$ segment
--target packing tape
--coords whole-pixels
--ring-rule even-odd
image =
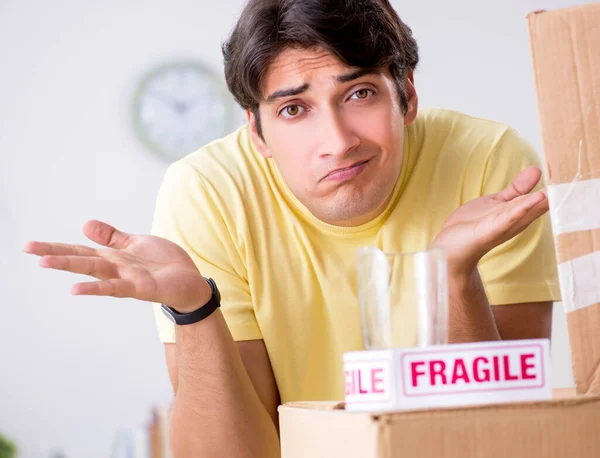
[[[591,230],[600,228],[600,212],[595,211],[591,208],[600,201],[600,178],[582,180],[581,172],[583,140],[580,139],[578,151],[578,165],[576,174],[570,183],[547,186],[551,222],[554,235],[573,232]]]
[[[600,228],[600,211],[597,211],[596,207],[600,201],[600,178],[580,181],[576,179],[570,183],[547,186],[552,227],[554,236],[564,233],[596,229]]]
[[[589,306],[600,302],[600,251],[596,251],[586,255],[558,264],[558,272],[562,299],[565,312],[569,313]]]

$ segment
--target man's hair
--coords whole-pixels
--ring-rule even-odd
[[[226,82],[231,93],[242,108],[251,110],[256,117],[258,134],[262,137],[258,107],[263,98],[261,84],[269,66],[285,48],[304,49],[323,48],[348,66],[369,69],[387,67],[395,81],[402,111],[405,115],[408,103],[404,83],[408,71],[415,68],[418,63],[418,48],[410,28],[402,22],[388,0],[249,0],[244,9],[228,40],[222,45]]]

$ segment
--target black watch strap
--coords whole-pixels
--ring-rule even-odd
[[[165,304],[161,304],[161,308],[164,314],[174,323],[178,325],[184,325],[196,323],[210,316],[220,305],[220,294],[217,288],[216,284],[212,278],[206,278],[206,280],[210,285],[212,292],[211,299],[204,305],[195,311],[187,313],[181,313]]]

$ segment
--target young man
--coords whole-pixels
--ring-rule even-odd
[[[537,187],[540,175],[535,151],[508,126],[440,109],[420,111],[412,73],[418,62],[417,46],[408,27],[402,23],[386,0],[345,1],[250,0],[224,49],[226,78],[231,92],[248,113],[248,125],[170,166],[158,197],[153,236],[129,235],[97,221],[87,222],[83,232],[102,249],[32,241],[25,250],[42,256],[41,266],[92,275],[101,281],[75,285],[73,293],[132,297],[156,303],[157,320],[176,396],[172,416],[172,445],[176,456],[278,456],[277,407],[280,402],[305,399],[339,399],[343,397],[342,352],[362,348],[357,296],[355,254],[360,246],[374,245],[387,252],[408,252],[441,245],[447,252],[449,277],[451,342],[550,337],[552,301],[559,300],[551,233],[547,218],[538,218],[547,211],[547,195]],[[221,293],[221,308],[215,310],[219,294],[202,276],[213,278]]]

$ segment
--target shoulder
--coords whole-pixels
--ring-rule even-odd
[[[213,183],[223,180],[242,182],[259,171],[260,167],[258,154],[253,147],[248,130],[248,126],[244,125],[228,135],[212,142],[185,157],[172,166],[176,169],[187,168],[192,170],[206,182]]]
[[[236,196],[240,198],[256,183],[266,182],[262,177],[269,171],[263,159],[254,148],[251,141],[246,124],[235,131],[204,146],[196,151],[173,163],[167,169],[164,180],[163,187],[171,187],[177,192],[184,192],[191,193],[202,192],[210,194],[224,202],[236,200]]]
[[[463,113],[447,109],[429,108],[421,111],[415,123],[416,129],[429,138],[438,139],[439,142],[449,142],[454,145],[468,146],[467,151],[479,154],[492,154],[497,148],[515,147],[528,149],[527,154],[533,150],[529,142],[513,128],[509,124],[478,117],[471,116]]]
[[[409,126],[410,148],[415,150],[415,163],[426,163],[425,170],[444,170],[443,177],[462,183],[464,199],[476,198],[483,192],[495,192],[505,186],[524,168],[530,165],[541,167],[540,160],[536,151],[527,140],[508,124],[471,116],[451,110],[435,108],[422,109],[413,126]]]
[[[264,176],[269,170],[263,158],[253,149],[246,125],[224,137],[216,140],[170,165],[167,169],[158,192],[154,217],[155,227],[167,224],[173,225],[176,220],[180,226],[190,221],[196,221],[201,214],[204,221],[220,221],[231,227],[241,227],[245,225],[247,196],[255,194],[257,187],[267,186]]]
[[[415,121],[415,129],[421,136],[425,136],[427,140],[442,144],[448,144],[464,146],[470,146],[469,151],[475,150],[482,153],[491,150],[502,140],[504,136],[509,135],[512,130],[508,124],[472,116],[452,110],[437,108],[427,108],[421,110]]]
[[[514,150],[514,157],[523,155],[530,156],[532,152],[537,156],[531,144],[509,124],[472,116],[452,110],[435,108],[424,109],[417,119],[417,130],[427,135],[427,139],[451,145],[453,150],[489,157],[499,149],[506,150],[510,149]]]
[[[480,174],[485,167],[486,161],[511,130],[507,124],[474,117],[451,110],[436,108],[420,109],[419,114],[413,123],[406,128],[407,142],[404,147],[408,150],[409,161],[422,165],[421,169],[430,170],[440,168],[446,169],[449,173],[459,177],[467,175],[476,176]]]

